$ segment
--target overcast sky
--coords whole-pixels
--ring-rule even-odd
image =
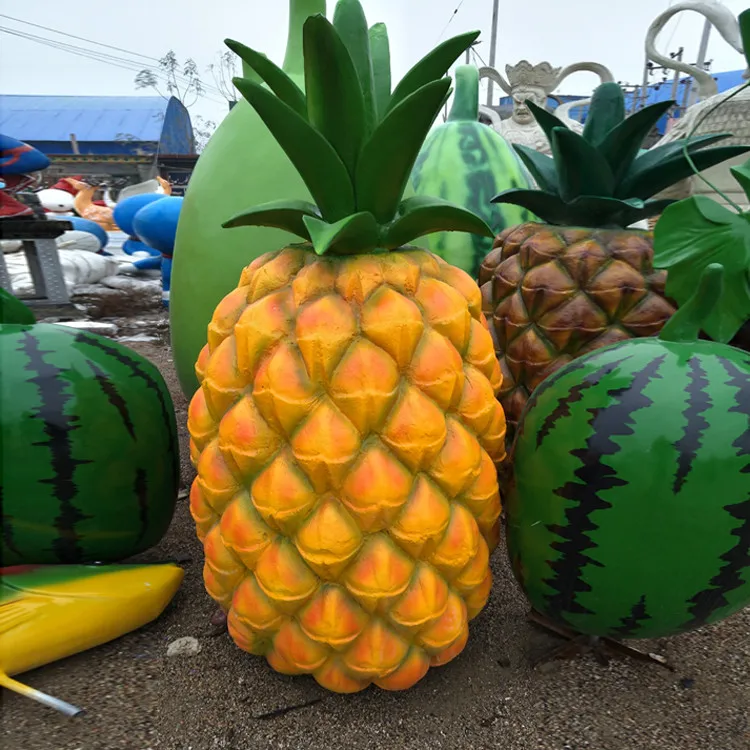
[[[127,50],[130,54],[100,47],[0,16],[0,26],[123,58],[154,64],[131,53],[157,58],[172,48],[180,60],[192,56],[202,71],[219,57],[225,36],[236,38],[281,63],[285,49],[288,8],[287,0],[105,0],[83,3],[37,0],[25,2],[0,2],[0,13]],[[642,79],[643,41],[650,22],[671,3],[667,0],[634,0],[607,3],[597,0],[500,0],[500,20],[497,53],[497,68],[526,58],[535,63],[546,60],[560,66],[590,59],[607,65],[618,79],[634,84]],[[0,34],[0,94],[127,95],[137,94],[133,81],[136,72],[52,48],[4,32]],[[362,0],[369,23],[386,22],[391,40],[394,78],[399,77],[440,40],[467,30],[483,30],[478,53],[488,61],[493,0]],[[685,60],[695,60],[704,18],[689,11],[674,17],[660,37],[660,51],[667,52],[685,46]],[[714,60],[713,71],[744,69],[743,58],[713,32],[707,57]],[[193,108],[193,113],[220,120],[227,106],[222,98],[213,91]],[[559,93],[588,94],[597,79],[589,73],[579,73],[566,80]],[[748,5],[748,0],[724,0],[736,15]],[[328,16],[332,16],[334,1],[328,1]],[[205,73],[205,81],[213,83],[210,73]]]

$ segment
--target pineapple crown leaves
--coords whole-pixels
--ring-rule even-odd
[[[350,254],[394,249],[423,235],[438,231],[460,231],[492,236],[490,227],[472,212],[436,198],[402,197],[421,146],[450,93],[451,79],[444,77],[450,66],[477,38],[478,32],[463,34],[441,44],[417,63],[391,92],[390,54],[386,27],[380,23],[369,29],[359,0],[339,0],[332,24],[322,14],[310,17],[302,29],[306,87],[304,92],[277,66],[261,54],[231,39],[225,43],[264,81],[267,87],[247,78],[233,81],[246,100],[254,107],[305,182],[314,202],[284,200],[253,207],[224,222],[223,227],[268,226],[284,229],[312,243],[316,253]]]
[[[728,343],[750,317],[750,212],[744,211],[716,188],[703,175],[699,177],[736,209],[731,210],[705,195],[696,195],[672,204],[664,212],[657,223],[654,232],[654,267],[668,269],[666,293],[680,305],[677,315],[692,304],[693,294],[712,265],[722,265],[725,270],[723,289],[716,302],[701,322],[702,328],[711,338],[722,343]],[[731,167],[730,171],[750,202],[750,160],[742,165]],[[739,15],[739,23],[746,60],[750,67],[750,9]],[[749,82],[705,112],[696,122],[693,131],[697,130],[703,120],[750,84]],[[696,172],[700,169],[696,159]]]
[[[656,123],[674,105],[673,101],[655,103],[626,118],[623,92],[617,83],[609,82],[599,86],[594,92],[583,134],[571,130],[555,116],[531,102],[526,103],[549,139],[552,157],[515,143],[515,149],[537,182],[540,190],[515,189],[506,191],[494,198],[493,202],[518,204],[552,224],[578,224],[590,227],[623,227],[662,212],[672,201],[647,199],[694,173],[693,168],[684,151],[685,147],[697,169],[703,170],[748,151],[750,146],[727,146],[708,148],[731,134],[711,134],[690,139],[689,144],[677,141],[640,153],[643,142]]]

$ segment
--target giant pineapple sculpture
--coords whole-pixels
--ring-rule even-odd
[[[676,309],[665,296],[666,272],[653,269],[653,233],[627,227],[660,212],[673,201],[648,199],[694,172],[691,161],[701,170],[746,152],[750,147],[733,145],[707,148],[729,134],[702,135],[691,140],[687,147],[690,157],[686,158],[680,141],[641,153],[640,146],[653,127],[674,102],[655,103],[626,118],[623,94],[617,83],[604,83],[595,90],[583,135],[572,131],[553,115],[527,102],[552,144],[552,158],[516,143],[515,149],[537,181],[539,190],[514,189],[503,192],[494,202],[517,205],[532,211],[547,223],[531,222],[507,229],[497,237],[493,251],[484,260],[480,273],[486,311],[491,317],[503,379],[501,397],[510,429],[514,428],[532,391],[550,374],[577,357],[620,341],[657,334]]]
[[[205,551],[204,579],[208,592],[228,612],[228,628],[239,648],[266,657],[272,667],[285,674],[311,673],[321,685],[338,692],[355,692],[373,683],[387,690],[405,689],[461,652],[468,637],[468,622],[484,607],[491,585],[488,556],[498,542],[500,505],[495,463],[504,457],[505,420],[495,396],[501,376],[481,307],[481,293],[469,276],[428,252],[404,245],[419,235],[444,230],[491,232],[485,223],[470,212],[433,198],[402,199],[408,176],[428,130],[449,95],[448,67],[478,35],[470,34],[446,42],[419,63],[391,94],[389,61],[381,38],[368,41],[364,15],[358,0],[340,0],[332,25],[322,15],[309,18],[304,29],[306,92],[300,91],[279,71],[247,48],[233,45],[264,78],[271,91],[248,80],[236,80],[237,87],[259,113],[301,173],[317,205],[294,201],[258,206],[227,222],[227,226],[274,225],[296,233],[305,241],[258,258],[243,271],[238,287],[216,308],[196,370],[201,384],[188,411],[192,455],[198,474],[191,491],[191,508]]]

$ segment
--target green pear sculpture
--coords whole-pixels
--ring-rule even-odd
[[[279,229],[263,227],[244,227],[230,232],[222,228],[223,222],[248,206],[288,198],[309,199],[309,192],[298,173],[254,109],[242,98],[232,109],[210,140],[200,157],[190,181],[179,222],[171,281],[170,318],[172,349],[177,373],[185,396],[191,397],[199,385],[193,368],[206,338],[207,326],[217,305],[235,286],[243,268],[256,257],[294,241],[293,235]],[[289,34],[283,69],[299,88],[304,92],[303,26],[309,16],[326,13],[326,0],[289,0]],[[251,51],[239,44],[230,42],[229,46],[242,57]]]

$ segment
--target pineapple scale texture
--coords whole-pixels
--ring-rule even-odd
[[[336,692],[356,692],[373,683],[387,690],[407,689],[421,679],[430,667],[445,664],[463,651],[468,635],[468,623],[485,605],[492,585],[488,557],[499,541],[500,500],[495,463],[504,459],[505,417],[496,397],[502,379],[476,284],[465,273],[418,249],[372,255],[321,258],[299,245],[260,257],[244,270],[238,287],[217,306],[196,370],[201,386],[190,404],[191,457],[199,473],[192,487],[190,506],[205,553],[204,578],[208,593],[228,612],[229,631],[239,648],[265,657],[273,668],[284,674],[312,674],[321,685]]]
[[[595,350],[629,339],[657,335],[676,309],[665,293],[667,272],[653,268],[653,236],[651,232],[623,229],[595,229],[544,225],[534,222],[507,229],[496,238],[492,250],[483,261],[479,276],[485,314],[491,319],[491,329],[502,374],[502,385],[499,395],[509,426],[514,429],[531,394],[545,378],[574,359]]]

